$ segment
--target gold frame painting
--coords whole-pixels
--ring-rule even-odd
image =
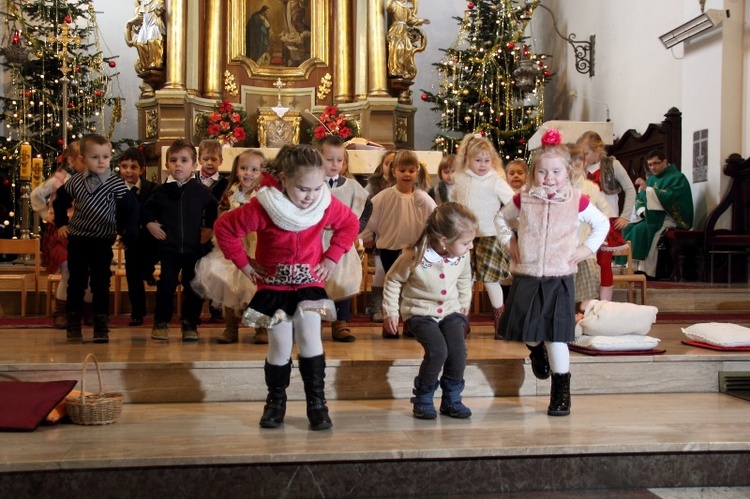
[[[326,0],[230,0],[229,11],[228,55],[231,64],[238,64],[245,68],[249,77],[286,78],[307,79],[314,68],[327,66],[328,47],[328,12]],[[261,55],[253,54],[258,60],[251,58],[247,51],[246,31],[252,17],[253,24],[262,26],[264,48],[256,51]],[[297,7],[298,13],[291,12],[294,3]],[[309,24],[309,32],[301,26]]]

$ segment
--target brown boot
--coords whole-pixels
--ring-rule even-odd
[[[254,344],[268,344],[268,329],[260,327],[256,327],[255,329]]]
[[[62,330],[67,329],[67,324],[66,301],[58,299],[55,299],[55,310],[53,314],[53,328]]]
[[[351,331],[346,321],[334,321],[331,326],[332,330],[332,337],[334,341],[345,342],[353,342],[356,340],[355,336],[351,334]]]
[[[238,334],[239,322],[239,318],[233,309],[227,308],[225,311],[226,326],[221,336],[217,340],[218,343],[223,344],[228,344],[237,343],[239,338]]]
[[[494,340],[503,340],[504,338],[500,330],[500,323],[502,315],[506,306],[502,305],[501,307],[495,308],[493,306],[494,322]]]

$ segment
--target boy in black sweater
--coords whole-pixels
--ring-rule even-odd
[[[100,135],[92,134],[83,138],[80,144],[81,154],[86,170],[72,176],[70,180],[58,189],[53,205],[58,235],[61,239],[68,239],[68,263],[70,275],[68,283],[68,299],[66,307],[68,321],[66,338],[70,342],[82,342],[81,322],[84,292],[90,282],[93,299],[94,325],[94,343],[108,343],[109,295],[113,254],[112,247],[119,232],[126,247],[134,243],[138,232],[139,207],[136,198],[127,188],[121,178],[112,174],[110,167],[112,148],[109,140]],[[74,202],[76,206],[73,215],[69,220],[67,212]]]
[[[190,284],[195,274],[195,265],[202,254],[202,246],[212,237],[212,228],[217,216],[218,203],[209,189],[192,176],[196,166],[197,157],[195,149],[190,142],[180,139],[173,142],[167,151],[167,169],[170,175],[165,183],[158,186],[143,207],[142,223],[158,241],[161,266],[161,274],[157,285],[156,308],[151,338],[158,340],[168,340],[168,324],[173,318],[173,299],[180,273],[183,289],[182,318],[182,342],[198,341],[197,326],[203,303],[203,299],[194,293]]]

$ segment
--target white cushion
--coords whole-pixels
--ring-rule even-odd
[[[660,340],[652,337],[640,335],[604,336],[590,336],[584,335],[576,339],[572,344],[588,349],[604,351],[620,351],[643,350],[652,350],[657,346]]]
[[[718,346],[727,347],[741,347],[750,346],[750,329],[733,323],[720,323],[713,322],[709,323],[700,323],[682,329],[683,333],[687,335],[691,340],[698,341]]]
[[[646,335],[651,330],[651,325],[655,323],[658,309],[653,306],[635,304],[627,302],[619,302],[591,300],[584,313],[584,317],[579,324],[584,335],[597,336]]]

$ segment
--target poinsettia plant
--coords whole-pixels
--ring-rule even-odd
[[[319,117],[320,123],[313,129],[312,134],[317,141],[327,135],[337,135],[343,140],[348,140],[358,134],[358,128],[356,123],[348,121],[343,115],[339,114],[339,109],[335,106],[326,106],[325,110]]]
[[[226,145],[232,146],[247,139],[248,124],[248,115],[244,110],[238,109],[234,109],[228,98],[218,103],[213,112],[199,115],[196,125],[197,134],[206,138],[215,139]]]

